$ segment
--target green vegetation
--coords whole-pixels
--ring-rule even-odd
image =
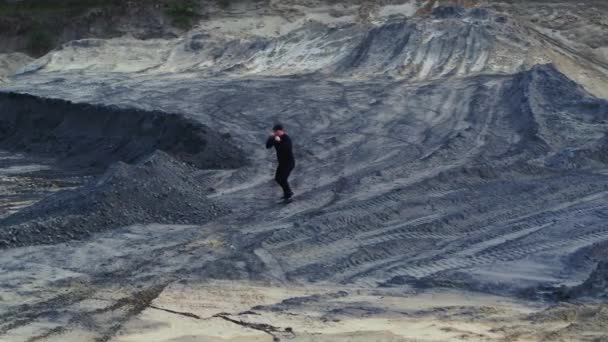
[[[56,0],[52,1],[38,0],[24,0],[16,2],[5,0],[0,0],[0,16],[5,15],[15,16],[20,15],[26,17],[41,16],[46,17],[60,15],[77,16],[92,8],[107,9],[119,9],[127,5],[126,1],[116,0]],[[201,1],[197,0],[165,0],[161,1],[143,0],[136,0],[132,2],[142,6],[151,5],[162,5],[165,9],[165,14],[172,19],[172,24],[179,28],[186,29],[191,28],[200,16]],[[231,0],[214,0],[222,7],[227,7]]]
[[[102,12],[102,16],[97,15],[90,18],[103,21],[110,32],[113,24],[132,13],[142,10],[155,16],[166,16],[172,26],[185,30],[191,29],[202,16],[204,10],[203,6],[219,5],[220,7],[229,6],[230,0],[133,0],[127,1],[121,0],[0,0],[0,39],[9,38],[18,42],[7,48],[17,51],[25,52],[34,56],[41,56],[63,42],[65,29],[79,32],[73,39],[96,35],[83,30],[77,31],[81,27],[70,28],[71,23],[81,23],[86,26],[88,18],[85,14],[94,9],[97,14]],[[143,18],[133,18],[136,26],[137,20]],[[113,30],[109,35],[115,34]]]
[[[10,2],[6,1],[0,1],[0,15],[15,15],[20,14],[24,15],[41,14],[55,14],[59,13],[71,15],[77,15],[82,13],[91,8],[98,7],[111,7],[120,4],[120,1],[116,0],[61,0],[51,1],[29,0],[24,0],[17,2]]]
[[[48,32],[43,30],[39,28],[35,28],[27,35],[27,40],[26,51],[35,56],[43,54],[53,49],[55,43],[53,38]]]
[[[45,16],[62,15],[73,16],[77,16],[92,8],[109,9],[114,9],[126,6],[125,1],[117,0],[56,0],[52,1],[36,0],[24,0],[17,2],[9,2],[5,0],[0,0],[0,15],[21,15],[27,17],[32,17],[32,15]],[[143,0],[133,1],[143,6],[156,4],[165,7],[165,14],[172,19],[172,24],[183,29],[188,29],[192,27],[195,22],[200,16],[200,1],[194,0],[167,0],[161,1]],[[228,0],[218,0],[223,4]]]
[[[193,0],[176,0],[168,3],[166,13],[173,21],[173,25],[180,28],[184,29],[188,29],[192,27],[196,20],[200,17],[199,12],[200,8],[198,2]]]

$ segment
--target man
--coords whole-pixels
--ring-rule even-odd
[[[292,142],[289,136],[285,132],[284,127],[280,124],[276,124],[273,128],[271,134],[266,143],[266,148],[269,149],[274,146],[276,150],[278,162],[278,166],[275,175],[275,181],[280,185],[284,194],[283,199],[288,202],[294,194],[289,186],[288,179],[291,172],[295,166],[295,161],[292,148]]]

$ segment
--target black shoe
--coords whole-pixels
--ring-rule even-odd
[[[290,193],[286,193],[282,198],[282,199],[287,200],[291,199],[292,198],[294,194],[293,192],[288,192]]]

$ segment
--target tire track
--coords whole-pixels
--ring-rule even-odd
[[[415,265],[407,265],[392,267],[383,277],[387,280],[394,277],[401,276],[409,276],[417,278],[423,278],[443,271],[460,269],[477,266],[493,264],[525,258],[531,255],[551,249],[567,246],[587,246],[601,241],[608,240],[608,229],[584,235],[576,238],[529,245],[517,247],[507,250],[501,250],[462,257],[451,257],[447,259],[440,259],[435,261],[421,262]]]
[[[577,207],[592,201],[601,200],[605,193],[595,193],[570,202],[560,204],[540,212],[535,208],[529,208],[520,212],[512,210],[501,214],[489,216],[483,221],[473,221],[473,227],[465,221],[462,225],[463,229],[445,222],[446,216],[431,215],[399,224],[381,224],[384,222],[358,221],[352,217],[336,216],[340,227],[336,230],[343,234],[340,238],[314,236],[327,233],[326,227],[335,228],[331,219],[326,218],[325,227],[320,227],[308,232],[307,237],[295,240],[291,234],[286,233],[281,244],[265,245],[288,264],[286,268],[290,277],[300,278],[323,269],[323,276],[313,278],[318,279],[325,277],[341,281],[365,277],[368,272],[380,269],[392,269],[408,257],[408,250],[404,247],[414,241],[423,249],[430,243],[436,248],[437,243],[445,244],[447,249],[440,252],[447,258],[463,259],[457,250],[462,244],[470,246],[465,249],[460,249],[460,254],[473,254],[516,238],[526,236],[549,226],[555,221],[549,217],[564,215],[578,215],[605,208],[604,203],[583,208]],[[460,263],[447,260],[438,265],[438,270],[444,270],[448,264],[455,268],[463,267]],[[421,250],[409,249],[412,255],[418,254]],[[491,224],[492,221],[502,223],[503,228]],[[382,203],[388,200],[370,203]],[[349,208],[358,208],[356,204]]]

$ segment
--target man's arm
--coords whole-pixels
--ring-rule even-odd
[[[287,150],[292,150],[292,142],[289,136],[285,135],[283,139],[282,138],[283,145],[282,147]]]
[[[274,136],[270,136],[267,140],[266,144],[266,148],[269,149],[273,147],[274,145],[275,139],[274,141]]]

